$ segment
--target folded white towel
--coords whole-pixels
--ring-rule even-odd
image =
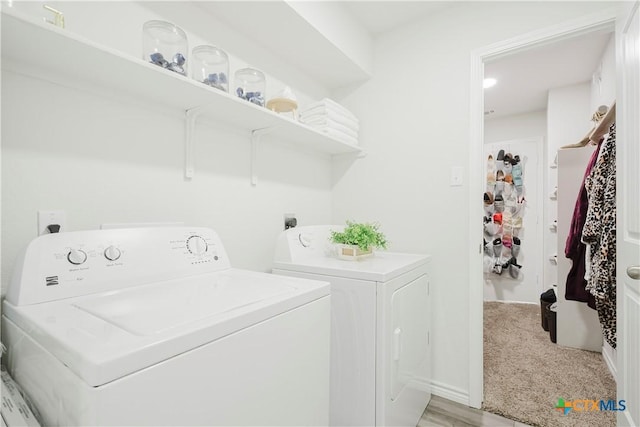
[[[345,107],[333,100],[328,98],[325,98],[320,101],[322,102],[329,107],[333,107],[332,108],[342,112],[345,116],[349,116],[357,120],[357,117],[350,111]]]
[[[309,122],[305,122],[310,126],[316,129],[321,130],[329,128],[334,129],[343,133],[356,139],[358,138],[358,132],[350,128],[332,120],[327,118],[323,118]]]
[[[353,145],[358,145],[358,140],[344,133],[334,129],[330,128],[324,128],[319,131],[335,139],[348,144]]]
[[[300,121],[309,124],[315,123],[318,124],[325,124],[327,120],[333,121],[349,128],[356,132],[359,130],[359,124],[358,120],[354,120],[332,110],[324,108],[315,109],[310,113],[299,113]]]
[[[309,111],[317,107],[319,107],[332,110],[347,117],[352,119],[352,120],[356,121],[358,120],[356,116],[346,108],[334,101],[328,98],[325,98],[320,101],[310,104],[303,111]]]

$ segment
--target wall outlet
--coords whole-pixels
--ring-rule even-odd
[[[58,232],[66,231],[66,215],[65,211],[59,210],[43,210],[38,212],[38,235],[47,234],[51,232],[48,227],[51,225],[58,225],[59,227]]]
[[[284,216],[284,229],[286,230],[290,228],[296,227],[297,223],[297,220],[294,213],[285,213]]]

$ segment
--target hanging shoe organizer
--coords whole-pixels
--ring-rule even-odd
[[[484,263],[486,272],[518,279],[522,268],[517,259],[520,254],[522,242],[520,237],[523,225],[523,218],[525,209],[524,162],[518,154],[507,153],[502,149],[496,153],[488,156],[486,168],[486,190],[483,197],[485,214],[483,219],[484,233]]]

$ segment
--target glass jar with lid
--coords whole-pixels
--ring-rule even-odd
[[[222,50],[214,46],[205,45],[201,45],[194,48],[192,52],[190,70],[191,68],[191,77],[196,80],[205,84],[223,91],[228,92],[229,84],[228,78],[229,70],[229,66],[228,55]]]
[[[265,93],[266,81],[264,73],[256,69],[250,68],[244,68],[236,71],[234,75],[235,92],[237,96],[248,101],[261,106],[265,106]]]
[[[146,22],[143,26],[143,59],[169,70],[184,75],[187,73],[187,65],[188,45],[186,33],[179,27],[169,22],[156,20]]]

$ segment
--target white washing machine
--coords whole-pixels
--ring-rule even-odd
[[[430,355],[429,332],[430,324],[428,264],[430,256],[377,251],[373,257],[357,261],[342,260],[336,257],[334,246],[329,242],[330,230],[341,231],[343,226],[308,226],[289,229],[278,236],[273,274],[328,281],[331,285],[331,360],[330,425],[415,426],[420,418],[430,399]]]
[[[173,227],[72,232],[40,236],[30,243],[18,264],[3,305],[2,340],[8,348],[8,371],[33,401],[45,425],[324,425],[328,424],[329,386],[330,299],[328,283],[283,277],[231,268],[226,252],[215,231],[204,228]]]

